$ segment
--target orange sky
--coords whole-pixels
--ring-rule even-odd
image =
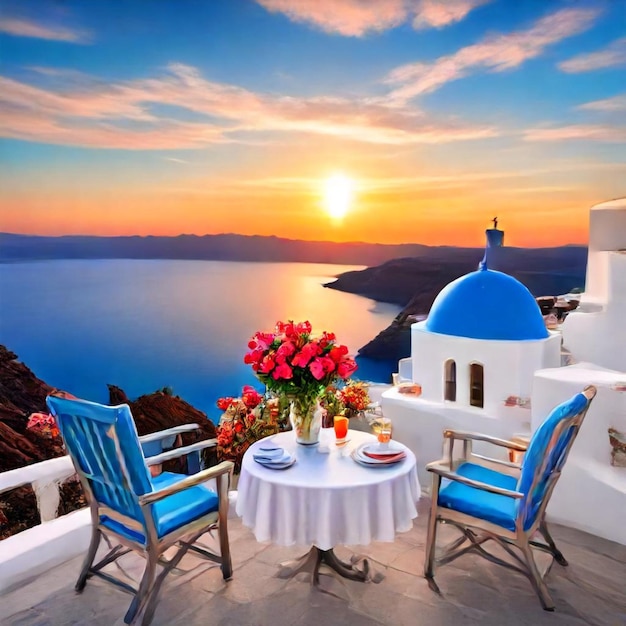
[[[288,10],[273,0],[246,0],[244,11],[233,2],[183,3],[187,18],[178,20],[181,4],[162,0],[147,17],[138,3],[110,4],[67,0],[62,11],[55,3],[5,1],[0,21],[0,106],[0,231],[45,235],[160,235],[233,233],[281,236],[294,239],[483,246],[485,229],[497,215],[509,246],[545,246],[587,242],[588,207],[626,194],[626,125],[624,0],[606,3],[520,3],[515,12],[501,10],[509,0],[450,0],[446,3],[361,3],[356,0],[318,0],[314,3],[296,3]],[[330,218],[323,195],[328,178],[340,173],[350,181],[354,191],[341,220]]]

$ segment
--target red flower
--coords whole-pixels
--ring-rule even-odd
[[[276,380],[282,379],[287,380],[291,379],[293,376],[293,371],[291,367],[286,363],[278,364],[272,373],[272,377]]]
[[[259,365],[258,371],[264,374],[269,374],[275,366],[275,361],[272,355],[266,355],[263,359]]]
[[[321,352],[320,346],[315,342],[309,342],[303,346],[299,352],[295,355],[291,362],[294,367],[306,367],[311,360],[312,359],[320,354]]]
[[[282,394],[297,394],[312,399],[319,395],[325,387],[337,380],[349,377],[356,369],[356,362],[348,356],[347,346],[337,344],[335,333],[324,332],[318,337],[313,337],[311,323],[306,321],[296,323],[290,320],[286,322],[277,321],[274,333],[257,332],[252,338],[248,346],[251,350],[244,356],[244,362],[250,365],[257,376],[266,386],[267,390]]]
[[[250,409],[254,408],[260,404],[263,398],[253,387],[247,385],[243,387],[242,394],[242,400],[246,407]]]
[[[50,414],[44,413],[34,413],[31,414],[27,423],[27,429],[32,430],[37,432],[45,437],[57,437],[60,433],[54,417]]]
[[[216,403],[217,407],[218,408],[223,411],[227,410],[231,405],[233,402],[233,398],[229,397],[222,397],[224,398],[219,398]]]
[[[320,347],[324,349],[328,346],[333,344],[335,342],[336,338],[335,334],[324,331],[319,341]],[[347,347],[346,352],[347,354]]]
[[[312,374],[316,380],[320,380],[330,373],[335,370],[335,364],[331,358],[325,357],[317,357],[310,363],[309,368]]]
[[[252,350],[260,350],[261,352],[268,349],[271,345],[274,339],[274,335],[271,333],[257,332],[253,337],[248,344],[248,347]]]
[[[358,367],[355,361],[351,358],[348,358],[341,362],[337,366],[337,372],[339,376],[343,379],[347,379],[355,372]]]
[[[281,344],[278,348],[276,352],[276,363],[283,363],[292,355],[296,352],[296,346],[290,341],[286,341],[285,343]]]
[[[248,353],[244,357],[244,362],[248,364],[258,364],[262,359],[264,355],[264,350],[257,348]]]
[[[327,355],[336,363],[339,363],[342,359],[342,358],[348,354],[348,350],[347,346],[343,345],[332,347]]]

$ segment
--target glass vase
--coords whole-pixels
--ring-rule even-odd
[[[290,413],[289,415],[292,428],[296,436],[296,443],[303,445],[316,445],[319,441],[320,430],[322,423],[323,411],[319,403],[317,398],[304,398],[295,396],[290,403]]]

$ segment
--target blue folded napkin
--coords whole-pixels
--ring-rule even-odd
[[[282,464],[290,462],[292,460],[292,456],[282,448],[274,446],[259,446],[259,452],[253,454],[254,460],[263,464]]]

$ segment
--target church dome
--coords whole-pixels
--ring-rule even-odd
[[[539,307],[529,290],[516,279],[504,273],[486,269],[481,269],[458,278],[446,286],[436,297],[424,326],[430,332],[474,339],[519,341],[547,339],[549,335]]]

